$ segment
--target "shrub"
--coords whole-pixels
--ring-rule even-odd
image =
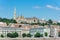
[[[46,31],[45,34],[46,38],[48,35],[48,33]]]
[[[22,37],[26,37],[27,36],[25,32],[24,34],[23,32]]]
[[[7,37],[11,37],[11,33],[7,33]]]
[[[18,33],[16,32],[12,33],[7,33],[7,37],[14,38],[18,37]]]
[[[60,37],[60,32],[58,32],[58,37]]]
[[[28,32],[27,37],[30,37],[33,36],[29,33]]]
[[[35,37],[43,37],[43,34],[41,34],[37,32],[34,36]]]
[[[14,37],[18,37],[18,33],[16,32],[13,33]]]
[[[2,39],[4,36],[2,33],[1,35]]]

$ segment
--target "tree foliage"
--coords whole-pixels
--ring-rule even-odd
[[[24,34],[23,32],[22,37],[26,37],[27,36],[25,32]]]
[[[18,37],[18,33],[16,32],[12,33],[7,33],[7,37],[14,38]]]
[[[48,21],[49,24],[52,24],[53,22],[50,18]]]
[[[2,39],[4,36],[2,33],[1,35]]]
[[[12,19],[2,18],[0,18],[0,22],[5,22],[8,26],[9,24],[10,23],[17,23],[16,20]]]
[[[56,24],[60,26],[60,23],[58,23]]]
[[[60,37],[60,32],[58,32],[58,37]]]
[[[35,37],[43,37],[43,34],[37,32],[34,36]]]
[[[29,33],[28,32],[27,37],[30,37],[33,36]]]
[[[45,34],[46,38],[48,35],[48,33],[46,31]]]

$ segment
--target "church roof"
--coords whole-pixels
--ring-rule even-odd
[[[26,18],[27,20],[31,20],[35,19],[38,20],[38,18],[34,17],[30,18]]]

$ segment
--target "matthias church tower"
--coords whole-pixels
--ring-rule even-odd
[[[16,8],[14,8],[14,19],[16,19]]]

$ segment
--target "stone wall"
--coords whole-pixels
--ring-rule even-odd
[[[0,38],[0,40],[60,40],[60,38]]]

